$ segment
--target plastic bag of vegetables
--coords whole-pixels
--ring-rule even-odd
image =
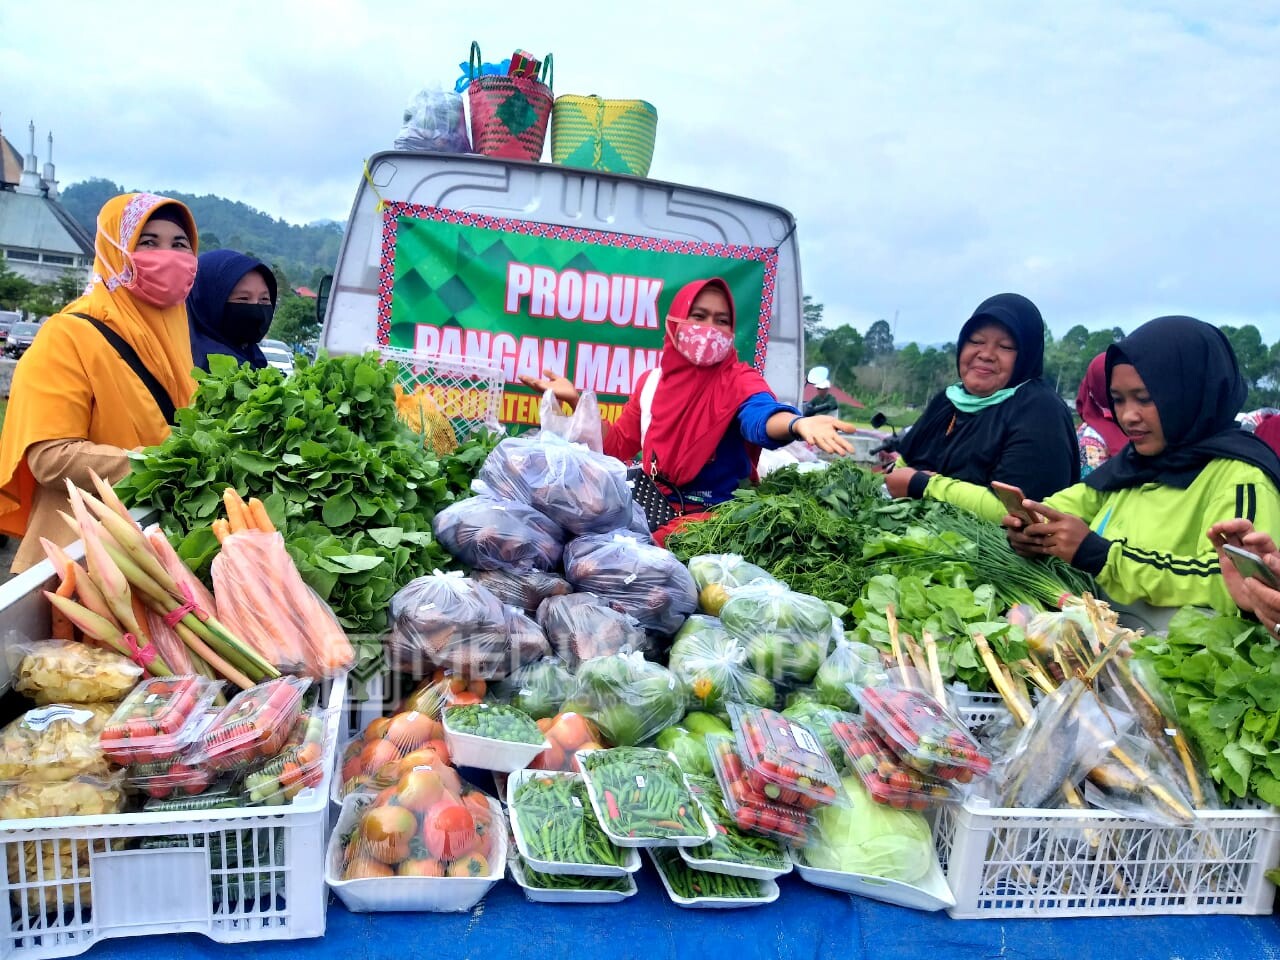
[[[876,649],[866,644],[841,639],[814,676],[814,686],[820,700],[843,710],[857,710],[856,702],[848,688],[849,683],[859,687],[879,685],[888,679],[881,656]]]
[[[916,883],[929,872],[937,858],[929,825],[920,813],[875,803],[857,775],[843,777],[842,783],[850,802],[849,806],[834,805],[821,808],[815,812],[817,826],[803,848],[803,857],[813,867],[909,883]]]
[[[680,686],[671,672],[662,666],[646,661],[639,652],[590,659],[582,663],[578,670],[575,685],[562,709],[580,714],[594,724],[608,743],[617,746],[631,746],[648,739],[680,719],[685,711],[685,699]]]
[[[579,537],[566,546],[564,556],[566,578],[576,589],[596,593],[624,612],[631,614],[645,627],[664,635],[674,634],[684,622],[685,617],[697,610],[697,596],[693,579],[686,568],[668,551],[643,541],[628,530],[616,530],[610,533]]]
[[[500,500],[487,495],[480,495],[456,502],[438,513],[432,523],[436,537],[448,552],[467,566],[481,570],[518,569],[555,570],[559,565],[563,547],[564,529],[526,503]]]
[[[819,598],[791,591],[781,584],[752,584],[736,589],[721,611],[721,621],[729,632],[746,643],[749,661],[756,672],[772,680],[789,680],[807,683],[814,678],[828,652],[833,632],[833,618],[830,608]]]
[[[543,630],[532,618],[518,608],[509,605],[505,607],[509,655],[506,667],[494,675],[493,679],[499,679],[522,666],[551,655],[551,648]]]
[[[477,570],[471,576],[473,582],[482,585],[496,596],[502,603],[518,607],[532,614],[547,597],[567,594],[573,591],[569,583],[556,574],[537,570]]]
[[[562,596],[553,596],[543,602],[537,611],[537,621],[545,631],[553,651],[573,670],[583,660],[629,651],[648,649],[647,637],[643,628],[633,617],[615,610],[593,593],[575,593]]]
[[[493,594],[458,573],[437,573],[413,580],[393,596],[390,605],[391,631],[384,645],[391,669],[417,677],[430,673],[433,666],[447,667],[471,677],[490,679],[509,669],[507,615],[503,606]]]
[[[39,705],[55,703],[111,703],[123,699],[142,678],[143,669],[123,655],[77,642],[58,640],[25,641],[11,640],[5,647],[13,673],[13,688]]]
[[[736,554],[708,554],[691,558],[688,567],[699,593],[699,605],[704,612],[714,616],[719,615],[732,590],[750,583],[776,583],[780,582],[765,570]]]
[[[731,635],[717,618],[696,614],[688,618],[677,634],[669,654],[668,665],[681,684],[691,707],[715,713],[723,711],[726,703],[733,701],[772,707],[776,692],[771,682],[749,669],[746,646]]]
[[[497,686],[495,696],[500,700],[508,702],[538,720],[555,716],[573,688],[574,679],[561,660],[554,657],[545,657],[519,668]]]
[[[503,439],[485,460],[477,478],[498,497],[529,504],[574,534],[601,532],[626,527],[633,519],[633,500],[626,479],[626,468],[621,462],[553,432],[560,424],[547,423],[536,435]]]

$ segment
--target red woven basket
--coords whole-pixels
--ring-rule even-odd
[[[543,62],[539,79],[494,75],[480,75],[481,58],[478,43],[473,42],[471,48],[468,93],[470,108],[470,125],[473,149],[486,156],[537,161],[541,157],[554,99],[551,86],[553,76],[552,57],[549,53]]]

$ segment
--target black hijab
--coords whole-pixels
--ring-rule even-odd
[[[1154,482],[1187,489],[1210,461],[1220,458],[1238,460],[1258,467],[1280,488],[1280,459],[1262,440],[1240,429],[1234,418],[1245,402],[1248,389],[1229,341],[1218,328],[1191,317],[1167,316],[1148,321],[1126,338],[1107,348],[1106,363],[1108,389],[1114,367],[1125,363],[1135,367],[1155,405],[1166,440],[1165,450],[1152,458],[1138,454],[1131,443],[1088,476],[1084,483],[1100,491],[1112,491]]]
[[[963,326],[958,337],[956,365],[959,372],[959,353],[973,331],[993,321],[1005,327],[1017,345],[1017,354],[1008,387],[1019,387],[1016,393],[1007,400],[974,413],[961,412],[943,392],[933,398],[919,420],[904,437],[899,449],[908,466],[984,486],[994,479],[1020,486],[1028,496],[1039,500],[1079,480],[1079,465],[1074,426],[1069,411],[1053,389],[1042,380],[1044,351],[1044,324],[1039,310],[1027,297],[1005,292],[983,301]],[[1009,455],[1009,438],[1032,428],[1044,436],[1034,455]]]

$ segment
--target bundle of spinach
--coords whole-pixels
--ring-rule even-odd
[[[1154,635],[1141,638],[1135,645],[1136,655],[1154,668],[1172,702],[1180,723],[1202,752],[1209,772],[1226,800],[1251,796],[1273,805],[1280,805],[1280,645],[1257,623],[1184,607],[1170,621],[1167,638]]]
[[[218,546],[210,528],[226,486],[262,500],[304,579],[332,608],[359,648],[361,673],[376,664],[390,596],[407,581],[453,562],[430,533],[434,513],[468,493],[469,485],[495,440],[482,433],[452,455],[438,458],[398,421],[393,395],[394,369],[370,354],[299,361],[294,375],[287,379],[271,368],[256,371],[224,357],[211,357],[211,373],[197,375],[199,386],[191,407],[179,411],[173,433],[161,444],[134,456],[133,471],[117,488],[129,505],[158,508],[162,527],[192,568],[204,576]]]

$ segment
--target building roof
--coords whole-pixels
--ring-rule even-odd
[[[830,394],[835,397],[839,403],[851,406],[855,408],[863,408],[864,404],[840,388],[833,386],[830,389]],[[803,401],[808,401],[817,395],[817,388],[811,384],[806,384],[803,395]]]
[[[7,139],[0,136],[0,186],[7,185],[17,185],[20,181],[24,166],[24,161],[21,154]]]
[[[317,299],[317,294],[309,288],[305,286],[300,286],[295,288],[294,292],[301,297]]]
[[[92,239],[58,202],[43,196],[28,195],[0,189],[0,246],[84,256],[92,260],[94,253]]]

